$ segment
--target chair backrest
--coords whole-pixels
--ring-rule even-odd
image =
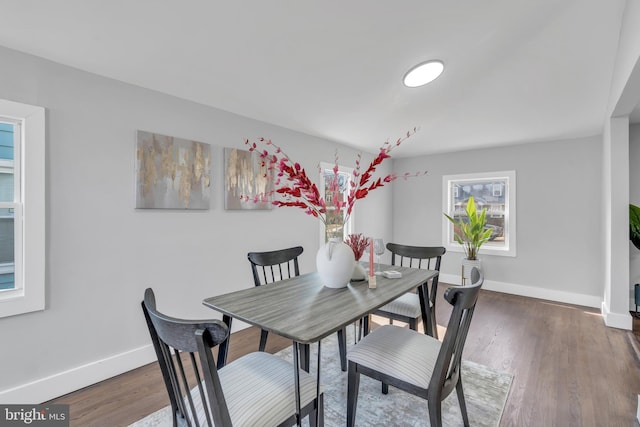
[[[440,400],[444,399],[456,386],[460,372],[460,367],[462,359],[462,354],[471,321],[480,289],[484,281],[484,275],[474,266],[471,275],[473,282],[470,286],[451,286],[444,292],[444,297],[453,307],[443,342],[433,371],[429,388],[429,393],[436,393]]]
[[[144,299],[141,304],[157,356],[172,408],[174,425],[199,426],[201,422],[210,425],[231,425],[229,414],[220,385],[211,349],[225,340],[229,333],[227,326],[219,320],[186,320],[170,317],[157,311],[154,292],[149,288],[145,290]],[[203,378],[196,362],[196,356],[199,352],[206,388],[203,387]]]
[[[392,254],[391,265],[396,265],[414,268],[424,268],[434,270],[440,270],[441,257],[446,253],[446,247],[434,247],[412,246],[404,245],[393,243],[387,243],[386,247]]]
[[[255,287],[257,286],[289,278],[300,275],[299,271],[298,258],[303,252],[303,247],[298,246],[290,248],[265,252],[249,252],[247,256],[251,264]]]
[[[393,243],[387,243],[386,248],[391,252],[392,256],[391,261],[392,265],[396,265],[414,268],[424,268],[426,269],[440,271],[441,261],[442,256],[446,253],[446,248],[439,246],[434,247],[412,246]],[[438,275],[432,281],[432,289],[430,296],[431,303],[434,304],[437,293]]]

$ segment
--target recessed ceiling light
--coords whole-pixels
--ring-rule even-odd
[[[403,80],[406,87],[419,87],[427,84],[436,79],[444,71],[444,65],[442,61],[436,60],[432,60],[417,65],[406,73]]]

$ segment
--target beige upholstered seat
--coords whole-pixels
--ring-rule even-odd
[[[386,248],[392,253],[392,265],[396,265],[415,268],[422,268],[440,271],[441,257],[446,253],[446,248],[440,247],[411,246],[392,243],[387,243]],[[418,320],[422,318],[422,312],[419,295],[415,291],[404,295],[376,310],[373,314],[384,317],[389,318],[391,323],[396,320],[408,323],[411,329],[417,330]],[[430,313],[427,318],[423,318],[423,326],[426,334],[437,337],[437,328],[435,311],[438,281],[438,276],[431,280],[429,299],[424,302],[429,305]]]
[[[295,411],[295,398],[293,384],[293,365],[273,355],[262,352],[255,352],[236,360],[219,370],[219,376],[233,426],[276,426],[285,422]],[[315,378],[304,371],[300,371],[301,403],[303,407],[314,401],[316,392],[316,383]]]
[[[384,325],[362,339],[353,349],[348,352],[348,359],[356,363],[387,374],[406,382],[422,388],[428,388],[433,370],[441,345],[437,339],[418,333],[410,329],[392,325]]]

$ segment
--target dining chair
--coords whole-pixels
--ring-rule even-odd
[[[469,426],[461,374],[462,353],[480,289],[484,280],[483,274],[476,268],[472,269],[473,284],[469,286],[451,286],[444,292],[444,297],[453,307],[444,338],[442,342],[435,338],[413,330],[393,325],[384,325],[377,328],[352,347],[348,353],[347,426],[351,427],[355,424],[360,374],[382,381],[384,393],[388,392],[388,384],[427,400],[430,423],[432,427],[442,427],[441,403],[455,388],[459,402],[464,425]]]
[[[300,275],[299,269],[298,258],[303,252],[303,247],[298,246],[289,248],[271,251],[261,252],[249,252],[247,256],[251,265],[255,286],[271,283],[286,279]],[[338,336],[339,349],[342,371],[346,372],[347,368],[346,355],[346,329],[344,328],[337,332]],[[268,336],[268,331],[262,329],[259,346],[259,351],[264,351],[265,349]],[[304,348],[308,355],[308,345],[304,346]]]
[[[446,247],[433,247],[411,246],[392,243],[387,243],[386,248],[392,253],[391,264],[396,265],[415,268],[422,268],[440,271],[441,259],[446,251]],[[422,316],[419,294],[414,292],[409,292],[376,310],[372,314],[391,319],[390,323],[396,320],[408,323],[411,329],[416,330],[418,321]],[[425,333],[437,338],[436,307],[436,301],[438,281],[438,275],[432,279],[428,302],[430,309],[430,316],[426,319],[422,319]]]
[[[303,253],[303,247],[297,246],[290,248],[264,252],[249,252],[247,256],[251,266],[254,280],[254,285],[259,286],[300,275],[299,268],[298,257]],[[259,351],[264,351],[265,349],[268,336],[268,331],[262,329],[259,346]]]
[[[149,288],[145,291],[142,307],[171,403],[173,426],[270,426],[289,426],[297,423],[294,387],[294,369],[290,363],[271,354],[260,352],[254,352],[241,357],[218,370],[211,350],[229,337],[229,331],[226,325],[218,320],[187,320],[170,317],[158,311],[153,290]],[[323,392],[317,393],[315,377],[301,370],[300,374],[301,417],[309,416],[310,425],[316,426],[316,411],[320,411],[320,426],[323,422]]]

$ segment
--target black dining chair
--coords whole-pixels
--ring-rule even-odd
[[[472,269],[473,285],[464,287],[452,286],[445,291],[444,297],[453,307],[443,342],[432,337],[413,330],[392,325],[380,326],[365,337],[349,350],[348,357],[349,361],[347,395],[347,426],[351,427],[355,424],[360,374],[382,381],[383,393],[387,393],[389,385],[427,400],[430,423],[431,427],[442,427],[441,403],[455,388],[459,402],[464,425],[469,427],[461,373],[462,353],[480,289],[484,280],[483,274],[476,268]]]
[[[392,253],[391,264],[395,265],[414,268],[422,268],[440,271],[441,259],[446,252],[446,247],[428,247],[403,245],[389,242],[385,247]],[[373,314],[390,319],[390,324],[395,320],[407,323],[411,329],[416,330],[418,322],[422,317],[422,313],[419,295],[414,292],[409,292],[376,310]],[[438,275],[431,280],[428,303],[430,308],[430,314],[428,318],[422,320],[425,333],[437,338],[436,307],[436,301],[438,282]]]
[[[229,331],[226,325],[218,320],[188,320],[171,317],[157,311],[154,291],[149,287],[145,292],[142,307],[169,397],[172,411],[173,426],[214,426],[218,427],[245,426],[289,426],[297,423],[295,404],[294,371],[292,364],[274,355],[263,352],[254,352],[241,357],[218,370],[211,350],[229,337]],[[320,425],[323,425],[323,392],[318,393],[314,376],[300,370],[301,417],[309,416],[310,426],[316,426],[316,411],[320,411]]]
[[[299,268],[298,257],[303,253],[303,247],[297,246],[289,248],[271,251],[261,252],[249,252],[247,257],[251,265],[255,286],[260,286],[264,284],[272,283],[300,275]],[[347,368],[346,357],[346,328],[337,331],[342,371],[346,372]],[[264,351],[265,349],[269,331],[261,330],[261,334],[259,346],[259,351]],[[308,352],[308,344],[303,348]]]
[[[297,246],[290,248],[272,251],[262,252],[249,252],[247,256],[251,266],[255,286],[274,282],[300,275],[299,268],[298,258],[303,252],[303,247]],[[268,331],[262,329],[259,346],[259,351],[264,351],[265,349],[268,336]]]

